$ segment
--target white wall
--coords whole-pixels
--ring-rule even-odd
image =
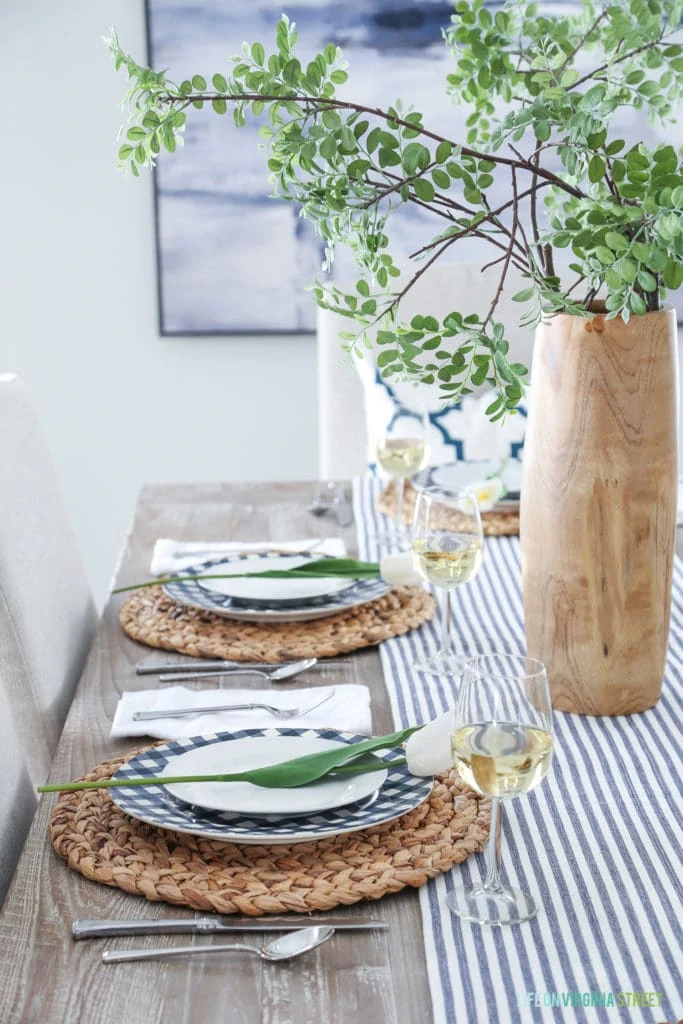
[[[28,382],[49,440],[96,599],[101,603],[141,485],[147,482],[309,478],[316,477],[317,435],[315,345],[313,337],[215,338],[162,339],[157,332],[152,179],[125,178],[116,170],[117,133],[122,119],[119,105],[127,84],[123,73],[116,74],[101,39],[114,24],[125,47],[143,60],[146,53],[143,0],[24,0],[0,4],[0,81],[4,97],[0,170],[0,371],[18,371]]]

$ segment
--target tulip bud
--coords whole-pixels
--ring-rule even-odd
[[[406,586],[422,584],[423,580],[415,570],[410,553],[386,554],[380,559],[380,576],[384,581],[392,586]]]
[[[407,766],[412,775],[427,776],[448,771],[453,765],[451,749],[451,739],[455,724],[455,710],[450,708],[446,713],[427,723],[418,731],[410,736],[405,747]]]

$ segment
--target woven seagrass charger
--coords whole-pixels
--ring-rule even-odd
[[[487,836],[491,804],[471,790],[453,772],[437,778],[430,796],[418,807],[392,822],[333,838],[286,845],[236,845],[154,827],[128,816],[113,803],[106,790],[85,790],[62,794],[50,819],[49,830],[55,851],[73,869],[91,880],[154,900],[223,914],[240,913],[255,916],[288,912],[324,911],[365,900],[374,900],[407,887],[417,887],[482,849]],[[82,778],[93,780],[111,777],[130,756],[106,761]]]
[[[510,509],[495,509],[481,514],[483,531],[486,536],[493,536],[518,535],[520,530],[519,510],[517,506]],[[395,491],[395,484],[392,480],[378,498],[377,505],[380,512],[393,518],[396,514]],[[405,486],[403,515],[405,522],[411,523],[413,516],[416,499],[416,490],[411,486],[410,481],[406,481]],[[453,510],[453,528],[458,530],[458,513]]]
[[[431,619],[436,609],[435,599],[426,591],[418,587],[400,587],[375,600],[327,618],[298,623],[265,623],[233,621],[210,612],[180,605],[165,595],[160,586],[133,592],[124,602],[119,613],[120,625],[129,637],[149,646],[200,657],[271,663],[309,657],[322,658],[338,655],[377,644],[391,637],[401,635]]]

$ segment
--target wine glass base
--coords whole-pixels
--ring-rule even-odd
[[[465,665],[469,656],[468,654],[450,650],[446,651],[441,650],[431,656],[414,663],[413,667],[420,672],[433,675],[452,675],[461,676],[464,671]]]
[[[445,900],[450,911],[461,918],[481,925],[500,926],[518,924],[531,919],[537,914],[538,907],[534,898],[518,889],[505,885],[496,890],[487,890],[482,884],[473,886],[459,886]]]

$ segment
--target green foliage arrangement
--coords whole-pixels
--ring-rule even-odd
[[[120,163],[134,174],[180,143],[188,114],[209,104],[219,117],[230,111],[237,127],[267,111],[261,134],[275,196],[298,204],[326,244],[329,264],[338,243],[351,247],[361,274],[352,292],[318,281],[312,289],[317,303],[356,322],[345,336],[347,347],[361,353],[370,327],[375,334],[381,373],[439,385],[444,398],[452,402],[486,382],[499,393],[486,412],[494,421],[516,406],[523,393],[526,367],[509,361],[505,327],[496,317],[496,308],[511,266],[528,277],[528,286],[514,296],[524,307],[521,321],[530,326],[558,311],[587,316],[596,295],[604,297],[608,316],[627,318],[659,309],[666,292],[683,284],[683,151],[670,144],[630,146],[609,131],[616,110],[630,106],[655,123],[670,124],[683,92],[683,46],[676,40],[683,7],[681,0],[584,0],[572,16],[546,16],[535,1],[509,0],[494,13],[480,0],[458,0],[444,41],[453,54],[453,69],[445,85],[454,101],[471,107],[466,139],[448,138],[431,130],[420,112],[398,101],[384,111],[336,95],[348,78],[341,50],[331,44],[305,64],[295,52],[296,26],[282,15],[272,53],[257,41],[233,59],[231,73],[214,73],[210,85],[200,73],[176,85],[164,73],[140,65],[122,49],[114,33],[108,41],[116,65],[129,73],[127,141],[119,149]],[[400,301],[431,265],[465,237],[489,242],[500,270],[500,285],[485,316],[456,309],[440,321],[427,311],[404,324],[400,319]],[[390,254],[389,224],[406,204],[416,204],[434,218],[434,238],[412,255],[413,269],[407,279]],[[555,267],[555,250],[570,249],[571,283],[562,280]],[[502,175],[509,185],[508,199],[497,206],[488,198]]]

